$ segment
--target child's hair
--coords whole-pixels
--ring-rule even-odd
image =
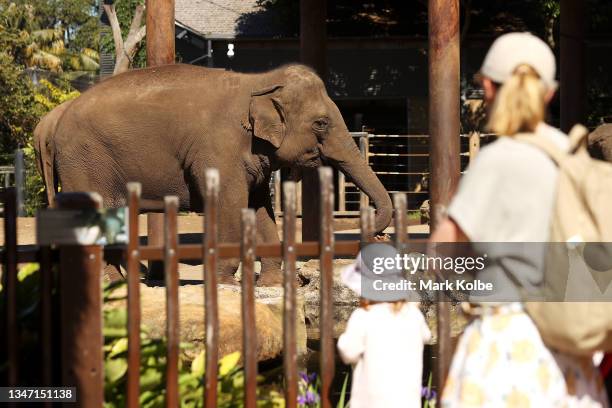
[[[387,303],[391,304],[394,313],[398,313],[402,308],[405,304],[407,302],[403,300],[390,302],[382,302],[374,301],[364,298],[360,298],[360,307],[366,310],[368,310],[371,305],[382,303]]]
[[[512,76],[500,86],[491,111],[488,127],[491,131],[499,135],[512,136],[521,132],[533,132],[538,124],[544,120],[546,105],[546,87],[537,72],[529,65],[521,63],[513,72]]]

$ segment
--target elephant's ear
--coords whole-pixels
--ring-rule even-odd
[[[275,148],[279,148],[284,138],[286,131],[285,117],[282,105],[279,96],[279,91],[284,87],[281,85],[276,85],[252,93],[249,116],[254,136],[267,141],[272,144]]]

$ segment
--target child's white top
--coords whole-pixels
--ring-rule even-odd
[[[430,331],[416,303],[406,303],[399,312],[394,312],[392,304],[380,303],[369,306],[367,310],[363,308],[356,309],[349,318],[345,332],[341,335],[338,341],[339,354],[346,364],[355,364],[353,372],[350,404],[351,408],[366,407],[370,408],[381,407],[389,408],[398,407],[421,407],[421,401],[423,344],[431,338]]]

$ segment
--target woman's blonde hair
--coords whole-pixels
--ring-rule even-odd
[[[546,87],[537,72],[530,66],[526,64],[521,64],[513,71],[512,76],[501,85],[496,96],[490,115],[488,126],[489,130],[499,135],[512,136],[521,132],[533,132],[538,124],[544,120],[546,107]]]

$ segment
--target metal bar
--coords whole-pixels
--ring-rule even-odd
[[[139,204],[141,192],[141,184],[136,182],[127,183],[128,199],[128,228],[129,238],[127,246],[127,286],[128,296],[127,300],[128,314],[128,360],[127,383],[127,406],[131,408],[139,407],[140,387],[140,325],[141,321],[140,298],[140,275],[139,242]]]
[[[302,181],[298,182],[296,186],[297,206],[297,214],[301,216],[302,214]]]
[[[283,323],[283,360],[285,383],[285,407],[290,408],[297,408],[297,401],[298,379],[296,333],[296,321],[297,317],[296,306],[296,256],[295,252],[296,232],[296,185],[293,181],[283,183],[284,201],[283,238],[284,296]]]
[[[167,346],[166,369],[166,407],[171,408],[179,407],[178,378],[179,350],[180,337],[179,316],[179,295],[178,286],[179,282],[178,267],[178,229],[177,224],[178,202],[178,197],[174,196],[166,196],[165,201],[165,256],[164,258],[166,294],[166,328]]]
[[[280,211],[281,209],[281,172],[282,171],[278,170],[274,172],[274,210],[276,211]]]
[[[320,297],[320,315],[321,359],[320,363],[321,375],[321,407],[326,408],[331,408],[330,396],[331,386],[334,376],[335,369],[334,350],[334,323],[332,285],[333,287],[333,258],[334,254],[333,213],[334,200],[332,170],[328,167],[320,167],[319,172],[319,178],[321,202],[320,217],[320,272],[321,276]]]
[[[369,164],[369,155],[368,136],[363,136],[359,138],[359,148],[362,156],[366,163]],[[363,208],[369,206],[369,198],[367,194],[360,190],[360,207]]]
[[[16,149],[15,151],[14,164],[15,168],[14,169],[15,185],[16,189],[17,215],[21,217],[25,216],[24,210],[25,194],[25,167],[24,154],[22,149]]]
[[[445,214],[447,206],[456,187],[460,173],[460,119],[460,97],[459,93],[460,85],[459,63],[460,47],[459,20],[459,0],[428,0],[429,28],[429,113],[431,192],[431,224],[433,230]],[[449,317],[450,313],[448,302],[439,301],[437,305],[438,315],[438,361],[436,379],[437,385],[441,387],[445,381],[450,363],[451,353]]]
[[[53,276],[53,268],[51,257],[51,248],[48,246],[41,246],[40,251],[40,291],[41,301],[40,305],[41,333],[42,378],[42,386],[52,386],[52,375],[53,369],[52,365],[54,349],[53,347],[52,326],[52,302]],[[50,407],[52,403],[46,403],[46,406]]]
[[[241,228],[242,243],[241,248],[242,274],[241,282],[242,286],[242,321],[243,331],[242,335],[243,345],[243,355],[245,383],[244,392],[244,404],[245,408],[256,408],[257,366],[257,336],[256,327],[254,287],[255,283],[255,262],[256,222],[254,209],[242,209]]]
[[[217,404],[218,353],[218,338],[219,328],[217,294],[218,226],[219,173],[217,169],[207,169],[205,174],[206,186],[204,201],[205,205],[205,215],[204,222],[205,240],[203,248],[205,257],[204,267],[205,287],[205,316],[206,338],[206,359],[204,399],[206,408],[215,408]]]
[[[401,255],[405,249],[405,244],[407,240],[406,210],[406,206],[407,198],[405,194],[400,193],[396,193],[393,197],[394,205],[395,213],[394,211],[395,231],[395,244],[396,248]]]
[[[5,332],[7,337],[6,341],[8,361],[8,369],[7,386],[15,386],[19,385],[18,381],[19,375],[19,329],[17,317],[17,206],[17,193],[15,187],[5,189],[4,200],[4,230],[5,244],[4,275],[6,314],[6,323]]]
[[[339,172],[338,175],[338,208],[339,212],[343,212],[346,211],[346,178],[344,174],[345,173]]]
[[[102,319],[102,292],[101,281],[103,258],[103,251],[100,245],[66,245],[60,247],[59,291],[61,335],[61,384],[76,386],[78,396],[77,407],[98,407],[103,405],[104,397],[103,348]],[[99,210],[102,206],[102,197],[95,193],[62,193],[57,195],[56,202],[57,209],[86,209]]]

